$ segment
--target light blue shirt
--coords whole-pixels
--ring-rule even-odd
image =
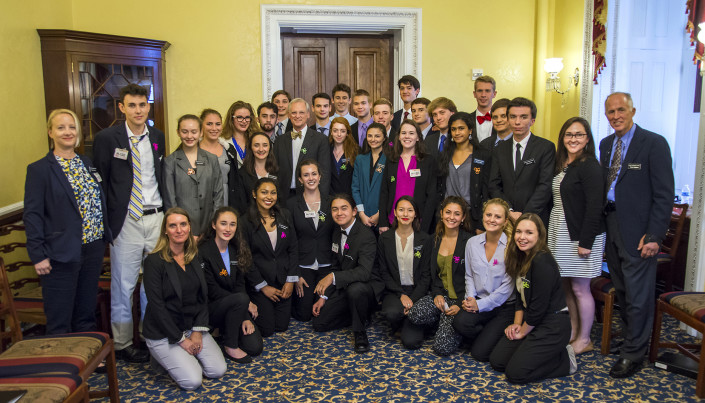
[[[488,312],[504,304],[512,294],[514,287],[511,277],[506,273],[504,257],[507,244],[507,236],[503,233],[500,238],[494,254],[488,261],[485,254],[486,234],[482,233],[471,238],[467,242],[465,253],[465,268],[466,298],[471,297],[476,298],[479,312]]]
[[[627,152],[629,146],[635,132],[636,124],[632,124],[632,126],[628,132],[621,137],[622,143],[621,161],[620,166],[620,170],[614,180],[610,185],[607,195],[607,200],[614,202],[615,200],[615,190],[616,182],[619,177]],[[618,141],[619,137],[615,135],[610,156],[610,165],[611,163],[611,159],[616,149],[617,139]]]
[[[358,121],[358,119],[354,117],[349,113],[348,112],[345,116],[334,113],[336,114],[332,115],[331,120],[337,117],[343,117],[347,120],[350,125],[352,125]]]
[[[231,271],[230,264],[229,247],[227,247],[225,252],[220,252],[221,257],[223,261],[225,268],[229,276],[230,274],[230,269]]]

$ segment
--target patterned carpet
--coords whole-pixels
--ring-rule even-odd
[[[388,337],[388,327],[377,316],[368,330],[371,347],[370,353],[359,355],[352,351],[352,336],[348,330],[317,334],[312,331],[309,323],[292,322],[289,331],[266,339],[264,354],[246,366],[228,362],[229,370],[220,380],[205,380],[201,389],[189,392],[180,390],[167,375],[156,374],[148,365],[118,363],[120,397],[123,402],[367,402],[550,402],[558,401],[577,402],[677,402],[698,401],[694,394],[695,380],[658,369],[648,365],[635,376],[625,380],[614,380],[608,374],[617,356],[600,356],[598,342],[601,325],[596,324],[593,329],[596,351],[578,356],[579,371],[572,376],[521,386],[510,384],[487,364],[474,361],[465,350],[444,358],[432,354],[429,341],[418,351],[406,351],[398,340]],[[677,323],[669,318],[664,324],[676,340],[693,339],[677,328]],[[90,380],[90,386],[101,388],[106,386],[104,377],[96,374]]]

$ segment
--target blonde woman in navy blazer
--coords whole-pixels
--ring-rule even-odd
[[[264,337],[269,337],[275,332],[287,331],[291,312],[291,295],[299,278],[297,237],[292,218],[288,211],[279,205],[276,183],[270,178],[261,178],[255,184],[252,194],[254,201],[250,206],[246,218],[242,221],[245,237],[251,249],[254,266],[246,275],[248,292],[252,300],[258,308],[258,315],[256,322]]]
[[[43,290],[44,308],[47,319],[47,334],[90,331],[96,329],[95,312],[98,283],[106,242],[112,242],[110,229],[108,225],[105,200],[99,183],[101,179],[87,158],[75,153],[80,140],[80,123],[75,113],[65,108],[51,111],[47,123],[48,133],[54,147],[45,157],[27,167],[23,218],[26,228],[28,254],[40,279]]]

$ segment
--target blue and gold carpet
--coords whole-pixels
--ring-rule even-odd
[[[475,362],[464,349],[449,357],[438,357],[431,352],[431,344],[428,340],[421,349],[414,351],[405,350],[399,341],[388,336],[388,328],[377,316],[368,330],[371,352],[360,355],[353,351],[351,333],[346,330],[320,334],[312,331],[310,324],[292,320],[288,331],[265,339],[264,353],[250,364],[240,365],[230,362],[227,374],[219,380],[205,380],[201,388],[190,392],[180,390],[167,374],[157,375],[148,364],[128,364],[118,361],[120,397],[123,402],[405,402],[594,402],[677,402],[698,401],[694,394],[695,380],[658,369],[648,364],[633,378],[616,380],[609,376],[609,371],[616,359],[615,355],[603,356],[599,354],[599,336],[602,325],[596,324],[592,330],[597,350],[578,356],[579,371],[572,376],[526,385],[512,385],[486,363]],[[693,340],[686,333],[678,329],[675,321],[669,318],[663,324],[675,340]],[[95,374],[89,382],[92,388],[106,388],[105,376]]]

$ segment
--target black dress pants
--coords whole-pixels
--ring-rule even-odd
[[[262,335],[255,324],[255,331],[247,336],[242,330],[242,323],[246,320],[252,320],[248,310],[250,301],[249,296],[245,293],[240,293],[234,293],[215,301],[209,303],[209,318],[212,327],[219,328],[223,338],[223,343],[226,347],[233,348],[240,348],[249,355],[254,356],[261,354],[263,348]]]
[[[364,331],[372,309],[375,303],[374,290],[370,284],[361,282],[350,283],[346,289],[336,289],[330,296],[321,309],[319,316],[312,319],[312,324],[315,331],[321,332],[338,329],[351,325],[353,331]]]

